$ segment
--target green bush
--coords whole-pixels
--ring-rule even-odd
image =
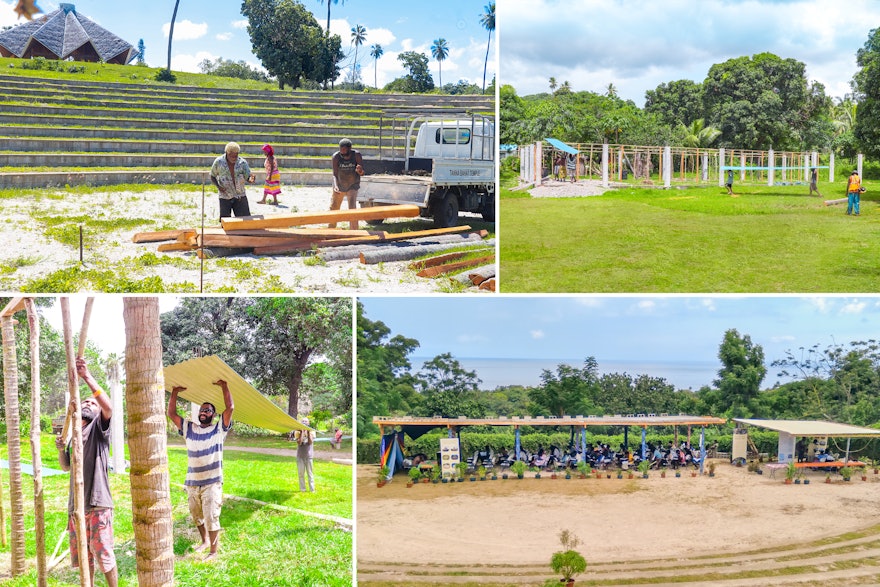
[[[176,83],[176,77],[170,70],[166,69],[162,69],[157,72],[155,76],[155,80],[161,82]]]

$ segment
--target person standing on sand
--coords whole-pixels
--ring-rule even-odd
[[[574,154],[568,154],[566,160],[566,165],[565,163],[566,170],[571,182],[574,183],[577,181],[577,156]]]
[[[352,141],[344,137],[339,143],[339,150],[332,156],[333,184],[333,190],[330,210],[340,210],[344,199],[347,199],[349,211],[357,208],[357,195],[360,185],[360,178],[364,173],[362,155],[357,151],[352,149]],[[349,227],[355,231],[358,227],[358,221],[352,220]],[[331,223],[329,228],[335,228],[337,224]]]
[[[262,147],[262,150],[266,156],[264,163],[265,173],[265,177],[263,197],[258,203],[264,204],[267,203],[267,197],[272,196],[273,204],[277,206],[279,202],[278,198],[281,192],[280,183],[280,174],[277,161],[274,155],[274,150],[271,145],[267,144]]]
[[[220,218],[227,218],[234,215],[238,217],[251,215],[246,194],[246,183],[254,183],[255,177],[246,161],[239,156],[240,146],[233,141],[225,145],[224,154],[216,158],[211,167],[210,176],[212,182],[218,189],[220,208]]]

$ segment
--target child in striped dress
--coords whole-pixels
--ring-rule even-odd
[[[280,183],[280,174],[276,160],[274,156],[274,151],[271,145],[267,144],[262,147],[262,151],[265,153],[266,157],[264,165],[266,174],[263,197],[258,203],[264,204],[267,203],[267,196],[271,196],[275,205],[279,203],[278,198],[281,192]]]

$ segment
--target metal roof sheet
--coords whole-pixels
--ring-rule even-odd
[[[822,437],[826,436],[837,437],[863,437],[880,436],[880,430],[826,421],[788,420],[742,419],[735,418],[733,421],[797,436]]]
[[[235,405],[233,420],[283,433],[293,430],[303,430],[310,429],[280,409],[217,356],[209,356],[189,360],[164,368],[165,383],[167,391],[178,385],[187,389],[179,393],[179,397],[197,404],[209,402],[215,405],[219,413],[223,410],[224,402],[221,388],[212,383],[221,379],[227,382]]]
[[[551,144],[555,148],[570,154],[578,154],[578,150],[570,146],[563,142],[556,139],[550,138],[545,138],[544,140]]]

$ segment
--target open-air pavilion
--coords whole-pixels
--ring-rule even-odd
[[[383,440],[380,450],[380,458],[386,449],[385,442],[386,428],[400,427],[402,432],[415,439],[433,429],[447,428],[449,438],[458,437],[462,428],[469,426],[513,426],[515,433],[515,456],[520,454],[520,431],[523,426],[540,427],[551,427],[568,426],[579,432],[579,446],[582,453],[586,451],[586,433],[588,427],[600,427],[615,426],[624,428],[624,443],[627,447],[629,427],[641,428],[641,456],[645,459],[647,450],[646,436],[648,427],[674,427],[676,444],[678,440],[678,431],[680,427],[687,427],[687,438],[690,443],[692,428],[700,427],[701,472],[705,456],[705,426],[724,425],[727,419],[708,416],[675,415],[663,414],[629,414],[631,415],[575,416],[550,417],[538,416],[475,418],[460,417],[456,418],[393,416],[374,416],[373,421],[380,429],[380,434]]]
[[[863,463],[852,463],[850,459],[851,439],[856,438],[880,438],[880,430],[840,423],[825,421],[795,420],[775,420],[735,418],[734,422],[743,426],[738,429],[746,429],[745,426],[753,426],[779,432],[778,451],[778,463],[783,464],[796,460],[796,444],[798,438],[846,438],[846,445],[842,461],[822,462],[821,467],[833,467],[837,468],[851,464],[859,466]],[[796,463],[796,465],[811,465],[815,467],[815,463]]]

